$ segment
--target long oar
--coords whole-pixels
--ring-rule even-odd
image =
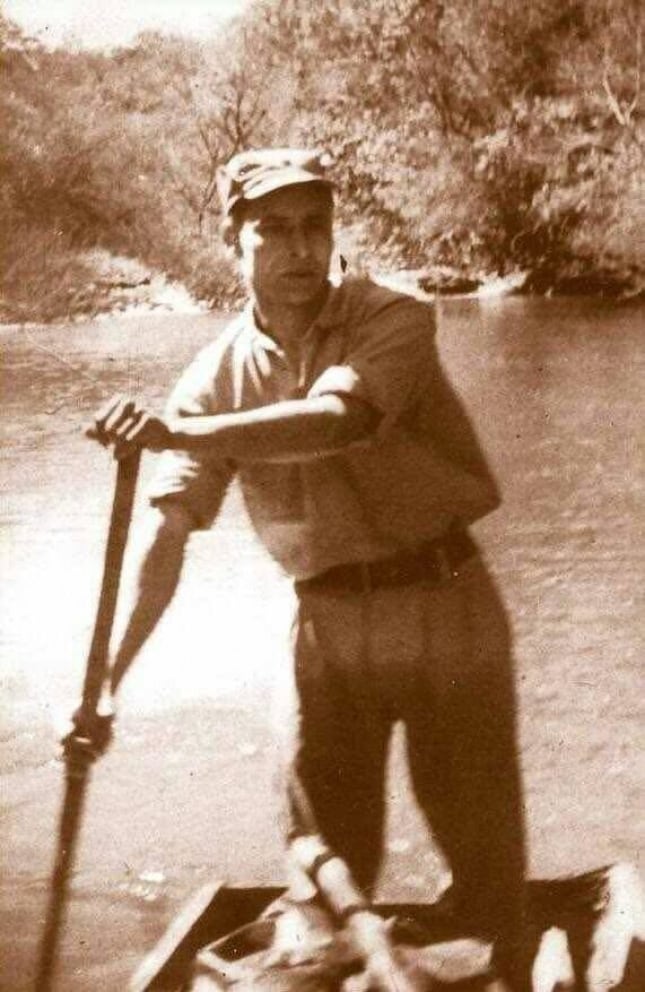
[[[141,453],[137,451],[129,457],[119,460],[105,554],[101,588],[91,644],[87,659],[82,695],[82,710],[88,713],[95,713],[106,674],[109,644],[114,620],[124,555],[131,518]],[[59,938],[64,916],[68,882],[78,836],[90,765],[96,756],[92,741],[77,733],[70,734],[65,743],[65,793],[60,820],[55,865],[52,880],[45,927],[40,949],[40,956],[36,988],[37,992],[48,992],[52,988]]]

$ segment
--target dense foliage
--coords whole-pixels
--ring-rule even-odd
[[[107,53],[44,49],[0,16],[0,37],[5,83],[0,94],[3,134],[0,167],[4,268],[3,310],[10,315],[55,317],[101,305],[89,249],[97,247],[137,259],[186,283],[197,295],[219,305],[231,301],[237,292],[233,268],[218,239],[216,168],[239,148],[258,144],[315,143],[331,150],[343,185],[343,247],[353,264],[426,269],[442,266],[477,275],[529,270],[532,287],[635,292],[645,280],[645,131],[642,100],[643,18],[640,0],[477,0],[330,0],[319,8],[306,0],[266,0],[253,6],[222,35],[201,43],[145,32],[132,46]]]

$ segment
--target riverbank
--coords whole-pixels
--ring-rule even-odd
[[[641,102],[642,22],[638,1],[579,4],[564,18],[557,0],[544,1],[529,19],[520,3],[501,10],[498,0],[471,4],[371,4],[350,0],[327,18],[311,18],[310,5],[299,0],[285,14],[274,0],[269,3],[250,2],[224,35],[191,42],[153,32],[135,39],[129,48],[105,52],[46,48],[4,17],[0,22],[7,83],[0,96],[7,136],[0,187],[3,215],[0,248],[5,265],[0,321],[47,322],[75,319],[130,306],[132,296],[151,307],[144,284],[163,272],[213,309],[233,307],[239,294],[233,266],[220,241],[216,172],[238,148],[313,142],[328,152],[338,196],[338,222],[361,250],[347,253],[351,272],[359,270],[359,255],[388,272],[421,267],[416,291],[445,296],[489,292],[490,281],[524,272],[523,294],[642,298],[645,282],[643,171],[645,140]],[[140,282],[102,278],[92,256],[97,246],[150,267]]]
[[[135,259],[114,255],[103,249],[96,248],[60,261],[63,280],[51,258],[48,270],[32,274],[31,282],[21,294],[21,299],[12,299],[10,294],[0,299],[0,325],[66,323],[89,320],[100,315],[135,316],[158,313],[199,314],[222,308],[220,299],[199,299],[183,284]],[[487,298],[512,295],[543,296],[591,296],[619,301],[636,301],[645,299],[645,272],[619,273],[610,270],[580,271],[559,274],[542,271],[512,271],[504,275],[470,271],[446,265],[433,265],[415,269],[384,269],[359,263],[357,268],[385,286],[429,301],[438,297]],[[227,307],[233,309],[242,302],[242,294],[234,291],[235,278],[232,272],[225,281]],[[349,271],[355,269],[350,260]]]
[[[24,324],[70,323],[89,320],[101,314],[112,314],[124,316],[157,313],[197,314],[209,311],[208,303],[195,298],[183,284],[169,278],[162,272],[145,265],[137,259],[115,255],[104,249],[97,248],[82,252],[50,254],[47,267],[40,268],[26,260],[23,281],[13,278],[0,301],[0,323],[7,325]]]

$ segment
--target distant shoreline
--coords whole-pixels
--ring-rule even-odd
[[[150,271],[134,260],[114,258],[115,268],[127,262],[128,275],[117,274],[110,278],[98,278],[79,289],[83,299],[83,309],[47,316],[47,299],[40,309],[37,301],[33,303],[25,320],[19,320],[10,303],[6,307],[11,319],[4,319],[0,309],[0,327],[37,326],[52,324],[79,323],[109,317],[138,318],[163,314],[204,314],[218,310],[234,312],[238,307],[224,302],[199,300],[180,282],[171,281],[162,273]],[[618,280],[612,281],[606,274],[598,273],[596,277],[563,278],[552,287],[540,284],[537,276],[529,272],[512,272],[506,275],[467,275],[450,267],[436,267],[390,271],[376,270],[366,273],[381,285],[428,302],[441,298],[482,300],[513,296],[597,297],[620,304],[645,302],[645,284],[629,287]]]

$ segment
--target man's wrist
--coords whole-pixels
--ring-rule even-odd
[[[183,424],[179,421],[170,420],[165,422],[166,432],[166,442],[164,447],[169,450],[186,450],[191,448],[191,436],[183,428]]]

